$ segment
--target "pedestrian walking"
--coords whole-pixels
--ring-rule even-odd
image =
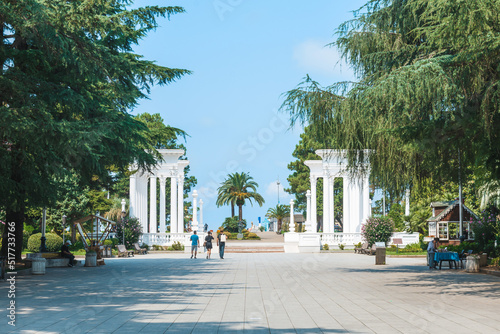
[[[207,254],[206,258],[209,259],[210,259],[211,255],[211,251],[213,247],[212,242],[214,239],[214,238],[211,231],[209,231],[207,236],[205,238],[205,245]]]
[[[197,235],[197,231],[194,231],[190,238],[191,242],[191,258],[193,258],[193,253],[196,260],[197,256],[197,249],[199,246],[199,236]]]
[[[223,232],[223,230],[221,230],[217,237],[217,244],[219,247],[219,254],[221,259],[224,259],[224,252],[226,240],[226,236]]]

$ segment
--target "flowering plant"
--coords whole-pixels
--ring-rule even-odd
[[[474,240],[477,244],[479,249],[484,252],[491,253],[490,255],[493,256],[495,252],[494,245],[495,240],[500,240],[500,221],[497,216],[487,210],[483,210],[477,220],[471,219],[470,223],[474,236]]]
[[[364,240],[368,243],[370,248],[376,242],[382,242],[386,243],[389,241],[393,231],[394,231],[394,224],[393,220],[389,217],[369,217],[366,222],[361,228],[361,234]]]
[[[118,221],[116,231],[116,236],[122,243],[123,235],[123,230],[125,230],[125,245],[127,249],[133,247],[133,244],[139,241],[139,238],[142,233],[142,227],[138,219],[134,217],[133,218],[123,219],[121,223]]]

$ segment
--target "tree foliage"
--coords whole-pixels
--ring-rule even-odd
[[[277,219],[278,225],[277,227],[279,232],[282,230],[282,223],[284,218],[290,216],[290,206],[281,204],[277,204],[275,208],[269,208],[266,214],[267,218],[273,218]]]
[[[131,0],[92,0],[70,1],[19,0],[0,2],[0,114],[0,203],[6,209],[6,220],[16,222],[16,244],[21,246],[25,205],[45,206],[55,202],[60,178],[71,173],[79,174],[82,185],[91,183],[95,176],[104,186],[109,183],[108,167],[112,165],[124,171],[132,161],[147,169],[154,163],[157,156],[154,150],[145,151],[149,140],[143,134],[147,128],[128,113],[140,98],[144,98],[153,84],[168,84],[180,78],[190,71],[164,67],[133,53],[133,46],[158,26],[157,18],[184,12],[181,7],[151,7],[130,9]],[[16,247],[16,258],[21,258],[21,247]],[[5,242],[1,253],[6,254]]]
[[[249,174],[244,172],[238,173],[228,174],[226,179],[218,189],[218,197],[216,203],[218,207],[224,205],[229,205],[229,204],[238,206],[239,210],[238,218],[241,222],[243,216],[242,209],[243,206],[247,200],[253,205],[252,200],[261,206],[264,204],[265,200],[257,191],[258,185]]]
[[[485,165],[495,179],[500,178],[500,150],[498,145],[500,133],[499,61],[500,29],[500,2],[493,0],[462,1],[458,0],[369,0],[356,14],[355,18],[341,25],[338,30],[338,38],[331,46],[337,47],[357,75],[357,82],[337,83],[323,88],[309,77],[296,88],[288,92],[281,109],[291,114],[291,123],[300,122],[310,124],[316,138],[326,140],[327,144],[349,150],[351,167],[364,158],[362,149],[371,149],[370,156],[372,171],[378,180],[379,186],[403,193],[406,187],[431,177],[435,180],[457,180],[459,155],[463,166]]]

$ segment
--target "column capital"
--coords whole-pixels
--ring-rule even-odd
[[[165,184],[166,182],[166,177],[164,175],[160,175],[159,178],[161,184]]]
[[[192,194],[193,199],[194,198],[197,198],[198,197],[198,193],[197,190],[194,190]]]
[[[178,175],[178,171],[177,169],[173,169],[173,168],[169,170],[169,173],[172,178],[176,177]]]
[[[311,192],[312,191],[308,190],[306,192],[306,197],[310,198],[311,196]]]

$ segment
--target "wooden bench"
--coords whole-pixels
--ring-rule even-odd
[[[368,247],[368,242],[367,244],[366,242],[362,244],[361,247],[355,247],[354,251],[356,252],[354,253],[358,253],[361,254],[365,252],[365,251]]]
[[[148,252],[146,248],[141,248],[138,243],[134,243],[135,253],[138,254],[147,254],[147,252]]]
[[[126,245],[117,245],[118,252],[119,252],[118,256],[120,257],[121,256],[126,257],[124,256],[130,257],[130,256],[134,257],[134,251],[128,251],[125,246]]]

